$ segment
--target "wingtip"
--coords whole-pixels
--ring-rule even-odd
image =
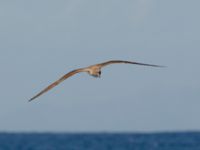
[[[165,68],[167,66],[157,65],[148,65],[148,66],[161,68]]]
[[[32,98],[27,101],[30,102],[35,98]]]
[[[163,68],[167,66],[159,65],[152,65],[151,64],[148,66],[156,67],[158,67]]]
[[[168,66],[159,66],[161,65],[157,66],[157,67],[166,68]]]

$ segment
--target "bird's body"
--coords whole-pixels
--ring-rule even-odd
[[[38,97],[44,93],[48,91],[63,81],[71,76],[76,75],[74,74],[82,72],[86,72],[90,75],[94,77],[100,77],[101,75],[101,71],[102,67],[104,67],[111,64],[121,63],[132,64],[147,66],[158,67],[163,67],[161,66],[156,65],[148,64],[141,63],[128,61],[118,60],[112,60],[110,61],[109,61],[102,63],[97,64],[89,66],[89,67],[82,68],[74,70],[66,74],[56,81],[51,84],[39,93],[30,99],[29,101],[31,101]]]
[[[94,66],[91,66],[87,68],[88,72],[88,74],[94,77],[100,77],[101,75],[101,67],[97,65],[92,65]]]

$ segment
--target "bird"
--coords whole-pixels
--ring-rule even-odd
[[[111,60],[109,61],[108,61],[101,63],[93,65],[83,68],[76,69],[71,71],[64,75],[60,78],[54,82],[52,83],[30,99],[28,100],[29,102],[37,98],[48,91],[56,86],[68,78],[78,73],[85,72],[94,77],[99,78],[101,77],[101,69],[106,66],[108,65],[122,63],[127,64],[131,64],[147,66],[156,67],[165,67],[163,66],[150,64],[135,62],[131,61],[119,60]]]

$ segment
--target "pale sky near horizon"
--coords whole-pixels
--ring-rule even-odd
[[[200,78],[200,21],[199,17],[200,11],[200,0],[170,0],[166,1],[152,0],[103,0],[99,1],[95,0],[38,0],[32,1],[21,0],[17,1],[0,1],[0,66],[1,70],[0,87],[0,131],[53,132],[100,132],[129,131],[136,132],[200,130]],[[74,69],[106,61],[112,59],[120,59],[167,66],[166,68],[156,68],[122,64],[109,66],[103,69],[101,79],[94,78],[84,73],[71,77],[60,85],[30,103],[27,102],[31,97],[64,74]]]

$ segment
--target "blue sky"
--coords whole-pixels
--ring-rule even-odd
[[[82,132],[93,131],[97,132],[106,131],[110,132],[119,131],[135,132],[200,130],[199,110],[200,102],[200,68],[200,50],[200,28],[199,9],[200,1],[176,0],[161,1],[155,0],[135,0],[131,1],[111,0],[96,1],[92,0],[64,0],[56,1],[50,0],[20,1],[0,1],[0,66],[1,70],[0,87],[1,91],[0,98],[0,131],[34,131],[43,132],[47,131],[56,132]],[[114,65],[104,68],[100,79],[96,79],[83,73],[72,77],[31,103],[26,101],[50,83],[54,81],[64,74],[74,69],[105,61],[115,59],[129,60],[168,66],[165,68],[156,68],[128,65]]]

